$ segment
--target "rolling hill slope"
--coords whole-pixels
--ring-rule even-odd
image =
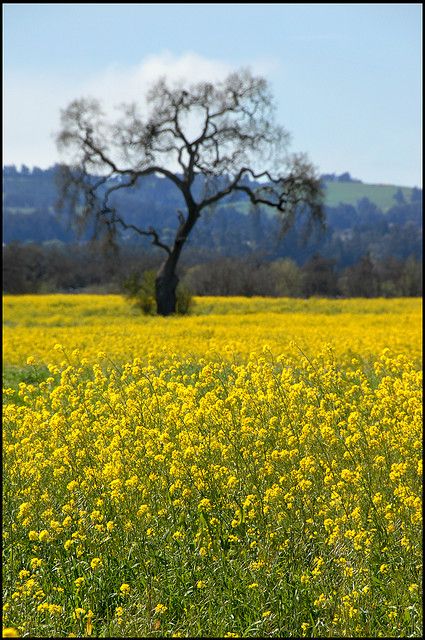
[[[326,190],[325,203],[329,206],[336,206],[341,203],[355,205],[361,199],[366,197],[380,209],[386,211],[395,205],[394,195],[400,189],[406,201],[410,201],[412,188],[392,185],[376,184],[370,184],[351,182],[326,182]]]

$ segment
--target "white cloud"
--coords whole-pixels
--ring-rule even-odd
[[[148,56],[139,64],[129,68],[124,68],[117,65],[112,65],[99,74],[83,83],[80,88],[81,95],[99,98],[108,110],[117,105],[123,103],[136,102],[143,105],[144,98],[151,85],[161,77],[165,77],[172,83],[181,81],[190,83],[194,83],[204,80],[217,81],[225,76],[235,68],[224,62],[206,59],[195,53],[189,52],[178,57],[166,51],[160,54]]]
[[[172,82],[181,80],[195,83],[203,80],[218,81],[236,69],[235,65],[219,60],[205,58],[193,52],[188,52],[177,56],[168,51],[146,57],[140,63],[130,67],[111,65],[101,72],[78,81],[61,76],[43,75],[39,77],[29,76],[5,76],[4,81],[3,160],[4,164],[24,164],[46,167],[60,160],[54,142],[54,134],[60,127],[60,110],[66,107],[71,100],[82,97],[94,97],[99,99],[109,112],[114,106],[127,102],[135,102],[143,104],[144,97],[151,84],[163,75]],[[276,62],[271,59],[263,59],[246,63],[256,73],[267,75],[276,71]]]

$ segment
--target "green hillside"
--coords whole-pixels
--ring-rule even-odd
[[[365,197],[378,206],[383,212],[396,205],[396,202],[393,196],[400,188],[406,200],[410,202],[410,197],[412,189],[408,187],[399,187],[394,185],[369,184],[350,182],[326,182],[326,197],[325,201],[328,206],[336,206],[341,203],[355,205],[361,198]]]
[[[325,194],[325,204],[332,207],[338,207],[341,203],[355,206],[360,199],[367,198],[377,206],[380,210],[384,212],[395,206],[397,203],[393,196],[400,188],[404,196],[406,202],[410,202],[412,188],[408,187],[401,187],[394,185],[371,184],[351,182],[330,182],[325,182],[326,187]],[[244,202],[232,203],[224,202],[219,205],[223,208],[233,208],[242,213],[248,213],[251,207],[250,203],[246,201]],[[264,208],[265,213],[271,216],[274,215],[274,211]]]

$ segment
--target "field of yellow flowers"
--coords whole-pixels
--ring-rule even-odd
[[[422,550],[421,505],[422,450],[421,300],[320,300],[197,298],[192,316],[165,318],[139,316],[118,296],[5,296],[4,300],[3,506],[3,636],[52,637],[421,637]]]

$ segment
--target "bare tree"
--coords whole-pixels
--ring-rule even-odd
[[[233,193],[240,192],[255,206],[271,206],[281,215],[283,233],[290,227],[299,213],[306,210],[309,220],[323,220],[322,195],[320,183],[314,169],[304,155],[288,154],[289,134],[275,123],[273,102],[267,82],[263,77],[254,77],[247,69],[231,74],[221,83],[199,83],[185,89],[182,85],[169,86],[164,79],[159,80],[147,95],[148,116],[143,118],[135,105],[122,105],[122,115],[115,123],[108,122],[97,101],[84,99],[74,101],[62,112],[61,129],[57,137],[58,149],[72,153],[69,163],[61,165],[60,188],[62,207],[68,201],[75,217],[82,225],[95,221],[95,234],[104,233],[113,242],[119,229],[129,229],[142,236],[148,236],[166,255],[156,277],[156,297],[158,313],[165,316],[175,312],[177,277],[176,268],[185,242],[202,213]],[[143,226],[143,211],[140,211],[140,225],[131,224],[120,216],[114,196],[119,190],[134,187],[144,176],[158,175],[171,181],[180,192],[185,206],[177,212],[178,224],[173,243],[165,242],[159,228]]]

